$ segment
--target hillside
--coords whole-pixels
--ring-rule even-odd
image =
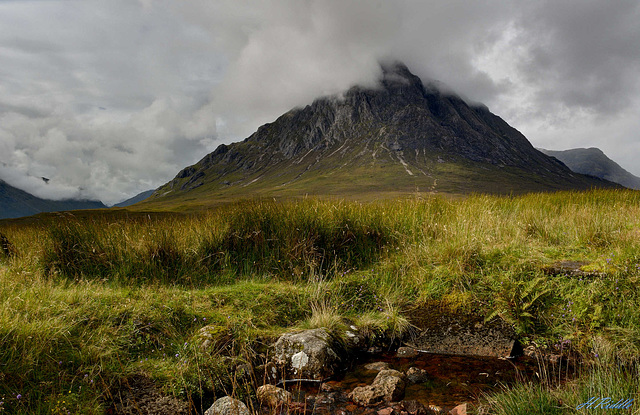
[[[42,199],[14,187],[1,180],[0,181],[0,219],[14,218],[32,215],[43,212],[49,212],[84,209],[92,209],[105,208],[106,206],[98,201],[89,201],[67,200],[56,201],[52,200]]]
[[[557,151],[542,149],[540,151],[561,161],[569,167],[573,171],[578,173],[590,175],[623,185],[628,188],[635,189],[640,189],[640,178],[627,171],[608,157],[599,148],[577,148],[561,151]]]
[[[471,106],[455,94],[444,92],[434,83],[424,84],[402,64],[384,65],[378,88],[353,87],[340,96],[319,98],[309,105],[289,111],[273,122],[262,126],[244,141],[220,146],[196,164],[184,169],[171,181],[157,190],[151,198],[141,204],[163,206],[203,205],[243,197],[325,195],[363,199],[376,198],[421,192],[464,194],[475,192],[502,193],[517,193],[615,186],[609,182],[573,173],[565,165],[535,149],[524,136],[482,105]]]
[[[151,196],[154,193],[155,189],[151,189],[140,193],[132,197],[114,205],[112,206],[115,207],[127,207],[144,200]]]

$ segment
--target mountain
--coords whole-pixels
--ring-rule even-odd
[[[127,207],[144,200],[151,196],[154,193],[155,189],[151,189],[153,190],[149,190],[142,192],[135,196],[119,203],[114,205],[113,207]]]
[[[435,83],[424,84],[401,63],[382,66],[382,75],[377,88],[353,87],[341,95],[320,98],[303,108],[293,109],[272,122],[259,127],[257,131],[241,142],[220,146],[196,164],[181,171],[173,180],[161,187],[145,203],[181,204],[188,203],[205,205],[212,202],[250,196],[303,196],[307,194],[362,198],[381,197],[428,191],[463,194],[472,192],[513,193],[615,186],[606,181],[574,173],[559,161],[536,150],[524,136],[482,105],[470,105],[453,93],[446,92]]]
[[[557,151],[542,149],[538,150],[561,161],[569,167],[573,172],[595,176],[606,180],[620,184],[628,188],[636,189],[640,189],[640,178],[632,174],[624,169],[615,162],[609,158],[598,148],[578,148],[561,151]]]
[[[106,206],[98,201],[88,201],[66,200],[57,201],[42,199],[23,191],[9,185],[0,179],[0,219],[14,218],[32,215],[43,212],[51,212],[72,210],[106,208]]]

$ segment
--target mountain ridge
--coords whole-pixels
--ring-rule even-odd
[[[372,192],[409,193],[417,189],[459,193],[481,192],[498,193],[612,187],[611,183],[574,173],[559,161],[536,150],[523,135],[483,105],[469,105],[456,94],[441,91],[433,82],[425,84],[402,63],[382,66],[382,75],[377,88],[353,87],[341,95],[318,98],[307,106],[290,110],[272,122],[263,125],[243,141],[220,146],[197,163],[180,171],[174,179],[158,189],[146,203],[188,199],[193,202],[248,196],[345,195]]]
[[[152,195],[155,191],[155,189],[150,189],[152,190],[143,191],[132,197],[115,204],[111,207],[127,207],[144,200]]]
[[[106,207],[102,202],[85,200],[62,200],[58,201],[39,198],[27,192],[14,187],[0,179],[0,219],[8,219],[34,215],[38,213],[63,211],[85,209],[97,209]]]
[[[598,148],[592,147],[590,148],[579,148],[564,150],[556,150],[538,149],[542,152],[558,159],[567,165],[572,171],[597,177],[620,184],[628,188],[640,190],[640,178],[627,171],[614,161]]]

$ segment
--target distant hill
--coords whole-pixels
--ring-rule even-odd
[[[148,190],[144,192],[142,192],[135,196],[124,201],[114,205],[113,207],[127,207],[144,200],[151,196],[154,193],[155,189],[151,189],[153,190]]]
[[[572,171],[583,174],[587,174],[620,184],[631,189],[640,189],[640,178],[627,171],[605,155],[599,148],[577,148],[561,151],[557,151],[542,149],[538,149],[547,155],[555,157],[569,167]]]
[[[32,215],[43,212],[51,212],[71,210],[106,208],[106,206],[98,201],[88,201],[66,200],[56,201],[39,198],[9,185],[0,179],[0,219],[14,218]]]
[[[163,206],[205,205],[223,200],[260,196],[287,196],[322,195],[364,199],[432,191],[459,194],[482,192],[502,194],[618,186],[606,181],[574,173],[559,161],[536,150],[523,135],[482,105],[470,105],[453,93],[445,92],[435,83],[424,84],[401,63],[382,66],[382,75],[377,88],[353,87],[341,95],[320,98],[305,107],[291,110],[273,122],[262,126],[244,141],[220,146],[196,164],[186,168],[139,206],[150,208],[152,204]]]

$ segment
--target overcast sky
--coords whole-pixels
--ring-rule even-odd
[[[481,102],[527,136],[535,146],[556,150],[596,146],[635,175],[640,175],[640,4],[637,0],[470,1],[466,0],[353,0],[0,0],[0,179],[44,198],[84,197],[111,204],[169,181],[184,167],[196,162],[219,144],[239,141],[292,107],[308,104],[317,96],[339,92],[355,84],[371,85],[379,74],[379,59],[399,59],[421,78],[440,80],[469,100]]]

